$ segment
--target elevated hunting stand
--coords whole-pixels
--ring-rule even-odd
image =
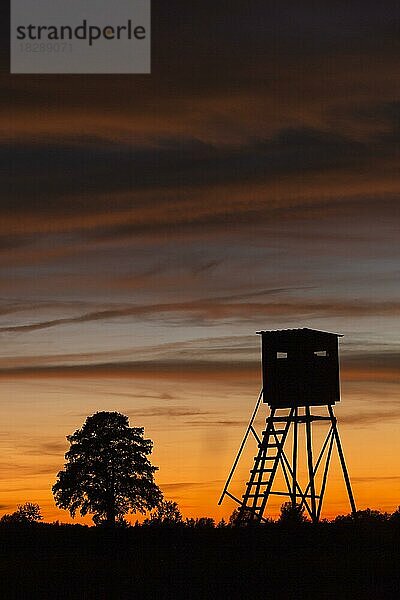
[[[250,422],[219,501],[219,505],[226,495],[239,504],[239,523],[260,523],[266,520],[265,513],[270,495],[287,496],[293,506],[304,507],[313,522],[319,522],[333,449],[336,445],[352,513],[357,513],[333,408],[334,404],[340,401],[340,388],[338,342],[339,335],[310,329],[295,329],[257,332],[262,337],[262,362],[263,386]],[[255,438],[258,449],[241,501],[228,490],[245,445],[250,434]],[[313,454],[313,424],[322,421],[328,422],[328,431],[315,460]],[[265,430],[257,434],[254,424],[262,400],[269,408]],[[303,454],[308,483],[302,487],[299,481],[299,458]],[[282,473],[286,490],[275,490],[274,485],[278,471]],[[311,407],[322,407],[324,414],[312,414]],[[300,436],[300,428],[303,424],[305,429],[304,435]],[[305,441],[300,449],[300,440]],[[319,481],[319,490],[315,489]]]

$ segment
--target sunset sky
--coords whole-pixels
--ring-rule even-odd
[[[235,507],[228,499],[220,508],[216,504],[261,386],[259,329],[308,327],[341,333],[342,402],[335,408],[357,505],[392,511],[400,504],[400,452],[399,219],[400,46],[398,2],[267,2],[153,1],[152,75],[9,76],[7,38],[3,30],[0,102],[1,168],[0,251],[0,514],[15,510],[17,502],[39,502],[46,520],[69,520],[67,512],[56,509],[50,490],[69,444],[65,438],[97,410],[119,410],[155,442],[152,462],[160,467],[156,479],[168,499],[177,500],[185,516],[227,517]],[[326,497],[325,517],[349,511],[340,474],[335,463]],[[238,489],[246,480],[247,463],[239,474]],[[2,28],[9,21],[1,8]]]

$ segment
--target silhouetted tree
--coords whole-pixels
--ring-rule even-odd
[[[42,517],[40,506],[36,503],[27,502],[21,505],[18,505],[17,509],[17,513],[24,519],[29,523],[36,522],[43,520],[43,515]]]
[[[116,523],[124,524],[123,516],[129,512],[144,512],[157,506],[162,499],[162,493],[154,481],[154,473],[158,468],[152,466],[147,457],[152,451],[153,444],[151,440],[143,438],[144,428],[130,427],[128,417],[117,412],[98,412],[87,418],[83,426],[67,438],[71,445],[65,456],[66,462],[63,470],[58,473],[56,482],[52,488],[56,504],[59,508],[68,509],[73,518],[79,508],[80,515],[93,514],[93,520],[96,525],[106,524],[113,527]]]
[[[213,518],[207,517],[201,517],[199,518],[190,518],[186,519],[185,523],[187,527],[204,529],[208,528],[208,529],[216,527],[215,526],[215,522]]]
[[[40,506],[35,503],[27,502],[24,504],[18,505],[17,509],[14,513],[8,514],[3,515],[0,521],[1,524],[14,525],[29,525],[43,520],[43,516],[41,514]]]
[[[382,512],[378,510],[368,508],[366,509],[357,511],[356,516],[358,522],[371,523],[382,523],[388,521],[390,515],[386,512]]]
[[[338,515],[333,519],[333,523],[341,525],[342,524],[354,523],[354,519],[353,515],[349,513],[350,514],[342,515]]]
[[[383,523],[388,521],[390,516],[388,513],[373,509],[368,508],[363,510],[356,511],[355,520],[352,514],[342,515],[337,516],[334,520],[335,524],[347,523],[351,523],[355,521],[360,524],[376,524]]]
[[[178,525],[182,524],[183,520],[179,507],[177,503],[173,501],[162,501],[156,508],[154,512],[151,513],[150,518],[145,520],[144,523],[146,525],[166,525],[171,526]]]
[[[301,504],[297,504],[293,505],[292,502],[286,502],[281,505],[280,514],[278,519],[278,523],[286,525],[296,525],[301,524],[307,521],[306,515],[304,513],[306,508]]]

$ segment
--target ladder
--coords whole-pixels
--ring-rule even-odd
[[[289,431],[294,409],[291,412],[288,418],[283,422],[279,417],[275,417],[276,409],[271,409],[271,413],[266,422],[266,428],[262,433],[262,438],[258,444],[258,452],[254,459],[254,466],[250,471],[250,476],[249,480],[246,484],[246,490],[239,510],[238,521],[244,524],[255,522],[260,522],[266,520],[263,516],[276,474],[280,463],[282,459],[283,448]]]

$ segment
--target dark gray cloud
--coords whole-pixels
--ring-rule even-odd
[[[276,202],[271,199],[272,191],[268,190],[260,198],[258,193],[253,202],[246,202],[246,195],[251,194],[251,190],[239,192],[241,199],[231,200],[230,195],[222,191],[220,195],[213,190],[212,196],[214,203],[210,207],[205,199],[202,211],[193,210],[190,206],[186,211],[183,204],[180,211],[165,215],[160,219],[129,222],[114,224],[102,224],[95,228],[80,232],[86,241],[132,240],[141,237],[165,241],[177,239],[192,239],[196,242],[202,239],[212,239],[221,234],[228,236],[243,234],[242,244],[252,236],[261,241],[273,238],[277,231],[291,249],[296,239],[336,241],[343,245],[346,239],[356,242],[359,235],[357,231],[360,223],[373,222],[377,225],[388,223],[398,223],[400,219],[400,212],[397,193],[372,194],[358,192],[350,197],[343,188],[332,194],[329,200],[314,199],[315,191],[309,199],[305,188],[303,197],[294,198],[283,190]],[[331,230],[341,223],[347,224],[345,233],[339,229]],[[369,235],[378,235],[380,229],[376,229]]]
[[[207,351],[200,353],[196,350],[184,352],[180,351],[174,352],[173,348],[162,358],[144,358],[140,360],[83,363],[79,364],[79,355],[76,355],[76,364],[48,364],[40,360],[37,365],[0,368],[0,378],[69,377],[73,378],[96,377],[112,377],[153,378],[171,380],[190,380],[194,379],[214,381],[237,382],[259,381],[260,375],[260,365],[257,350],[250,346],[250,358],[248,348],[241,353],[233,353],[231,358],[226,358],[228,348],[221,349],[220,357],[215,353],[206,360]],[[400,354],[396,352],[371,352],[354,355],[344,354],[341,361],[342,380],[353,382],[399,383]],[[397,413],[398,406],[382,407],[382,419],[386,418],[386,413],[393,415]],[[373,420],[378,416],[369,412],[364,418]],[[355,416],[348,415],[344,417],[350,424]],[[179,405],[173,409],[185,412],[186,408]],[[167,414],[171,406],[159,408]]]
[[[378,372],[382,369],[385,369],[389,372],[393,372],[394,376],[398,383],[400,383],[400,354],[396,349],[391,351],[387,349],[380,352],[376,351],[357,352],[346,354],[343,358],[347,367],[352,370],[356,371],[359,367],[370,370],[371,374],[375,371]]]
[[[259,373],[259,364],[251,361],[209,361],[201,360],[195,361],[171,360],[157,360],[122,362],[116,362],[92,364],[46,366],[37,366],[0,369],[0,378],[60,377],[118,377],[138,377],[164,379],[191,379],[195,378],[215,380],[224,380],[238,378],[257,377]]]
[[[209,0],[186,2],[179,0],[173,0],[167,4],[158,2],[153,6],[153,72],[156,76],[156,82],[149,82],[147,77],[137,77],[133,83],[127,77],[121,78],[128,92],[138,87],[140,91],[147,88],[165,90],[168,82],[189,72],[191,66],[191,76],[185,84],[193,87],[208,79],[217,87],[219,75],[222,80],[220,87],[236,75],[239,80],[244,79],[243,69],[250,64],[265,62],[267,65],[286,56],[317,56],[335,52],[343,54],[352,51],[364,52],[369,49],[380,49],[396,42],[398,30],[396,26],[399,19],[398,4],[391,0],[387,0],[382,4],[354,1],[350,3],[338,2],[332,5],[326,3],[319,5],[307,1],[300,4],[290,0],[283,4],[275,1],[266,3],[258,0],[246,5],[238,0],[231,0],[229,8],[223,4],[217,5]],[[95,77],[95,84],[102,81],[107,101],[112,95],[112,88],[105,77]],[[2,39],[7,40],[8,9],[3,6],[1,22],[4,28]],[[76,84],[83,84],[87,94],[92,84],[80,76]],[[67,97],[67,103],[71,101],[70,87],[66,85],[64,93]],[[25,103],[27,99],[21,94],[16,99],[17,105]],[[7,53],[5,43],[3,49],[5,61]],[[60,86],[60,80],[56,78],[55,86]],[[74,77],[68,80],[74,86]],[[24,78],[31,82],[36,78]],[[44,84],[46,78],[39,78]],[[127,101],[121,96],[120,101]]]
[[[281,319],[284,314],[286,318],[327,317],[345,317],[349,316],[366,317],[374,315],[387,316],[397,316],[400,312],[400,302],[376,302],[333,300],[325,301],[313,299],[308,301],[303,299],[289,301],[251,302],[233,302],[236,297],[232,296],[232,301],[228,301],[229,297],[202,299],[185,302],[176,302],[156,304],[125,306],[116,308],[90,312],[76,316],[59,318],[27,324],[0,327],[0,333],[25,333],[78,323],[86,323],[125,318],[137,319],[148,318],[179,325],[186,322],[196,325],[219,322],[223,323],[244,322],[255,323],[259,318]],[[239,300],[253,297],[249,295],[237,295]],[[263,291],[260,295],[269,294]]]
[[[65,317],[28,324],[0,327],[0,332],[28,332],[76,323],[81,323],[128,317],[139,317],[152,316],[160,314],[172,313],[195,314],[199,312],[207,313],[207,309],[212,310],[212,306],[221,306],[222,312],[224,303],[235,301],[249,300],[256,297],[275,295],[288,291],[292,291],[292,288],[272,288],[248,293],[227,295],[193,301],[165,304],[123,306],[90,312],[71,317]],[[4,314],[16,311],[10,307],[6,307]],[[46,307],[43,304],[41,308]]]
[[[261,139],[236,146],[216,145],[193,139],[166,139],[141,147],[130,143],[112,142],[103,139],[89,140],[84,136],[71,140],[3,142],[0,146],[0,159],[6,174],[3,178],[1,207],[3,212],[18,214],[24,211],[55,216],[73,214],[79,210],[82,215],[110,208],[106,193],[129,193],[130,197],[113,199],[113,211],[136,207],[139,211],[142,203],[132,193],[147,190],[160,191],[184,186],[197,188],[250,182],[254,184],[280,177],[301,173],[359,169],[368,166],[377,168],[377,162],[394,155],[396,148],[395,139],[379,144],[374,139],[359,141],[343,134],[304,127],[282,130],[270,139]],[[162,195],[156,202],[162,205]]]

